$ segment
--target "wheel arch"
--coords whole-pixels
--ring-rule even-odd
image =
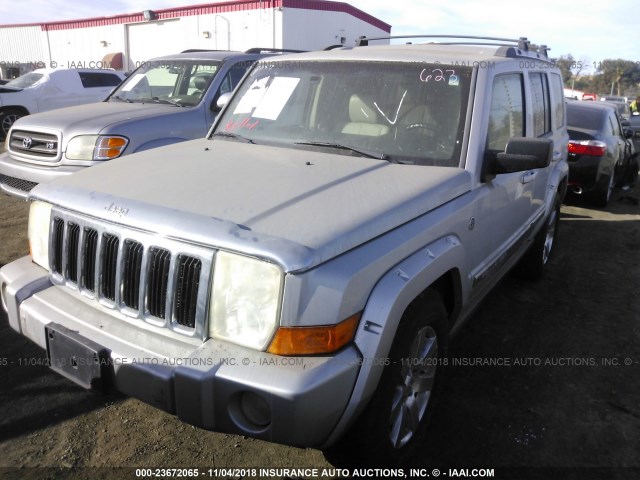
[[[30,115],[29,111],[25,106],[21,105],[5,105],[0,108],[0,115],[2,115],[7,111],[12,110],[16,110],[22,113],[24,113],[24,115]]]
[[[405,313],[409,307],[418,302],[427,290],[433,290],[440,296],[448,316],[448,327],[451,328],[463,303],[463,293],[461,271],[465,261],[465,250],[457,236],[451,235],[439,239],[422,248],[395,266],[379,279],[366,304],[355,338],[355,342],[362,356],[362,365],[349,403],[343,415],[326,444],[331,445],[343,434],[362,411],[377,388],[397,331]]]
[[[26,116],[30,114],[28,110],[24,106],[16,105],[9,105],[0,107],[0,137],[4,138],[5,134],[8,138],[10,130],[13,126],[13,122],[5,132],[4,117],[8,114],[12,113],[16,113],[20,114],[20,118]]]

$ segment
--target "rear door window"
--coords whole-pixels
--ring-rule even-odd
[[[540,73],[530,73],[529,77],[531,94],[534,136],[538,137],[542,136],[551,131],[551,125],[550,104],[549,91],[546,74]]]
[[[97,72],[79,72],[80,77],[82,84],[84,88],[92,88],[103,87],[116,86],[120,84],[121,80],[117,75],[113,74]]]

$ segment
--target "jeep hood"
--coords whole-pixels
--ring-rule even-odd
[[[157,117],[165,115],[174,115],[183,109],[187,111],[189,107],[179,107],[165,104],[114,102],[100,102],[69,107],[58,109],[24,117],[19,120],[19,127],[25,129],[36,129],[45,128],[67,133],[72,131],[74,136],[78,134],[100,134],[102,130],[115,124],[127,122],[131,120],[137,120],[147,117]]]
[[[469,191],[471,187],[471,175],[463,169],[392,164],[384,161],[313,151],[245,144],[234,141],[201,139],[152,150],[121,158],[36,187],[30,196],[94,217],[171,237],[266,258],[278,263],[287,271],[305,270],[332,258],[391,230]]]

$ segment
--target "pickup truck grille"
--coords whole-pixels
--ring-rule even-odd
[[[119,311],[128,317],[138,319],[154,325],[171,329],[185,335],[204,338],[208,295],[214,251],[209,249],[159,237],[152,234],[110,224],[104,224],[66,212],[54,210],[52,218],[49,250],[52,282],[77,291],[84,296],[94,300],[106,308]]]
[[[59,154],[59,138],[56,134],[23,130],[12,130],[8,146],[10,151],[22,155],[28,156],[34,159],[53,162],[58,160]]]
[[[19,190],[24,192],[28,192],[35,187],[37,183],[13,177],[5,175],[0,175],[0,184],[13,189]]]

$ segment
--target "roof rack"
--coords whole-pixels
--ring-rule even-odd
[[[243,53],[251,54],[270,53],[303,53],[308,52],[305,50],[287,49],[265,48],[255,47],[247,50]]]
[[[187,49],[180,52],[181,54],[188,53],[210,52],[227,52],[228,50],[207,49],[202,49],[195,48],[191,49]]]
[[[493,46],[516,47],[525,52],[536,52],[546,57],[550,48],[545,45],[538,46],[533,44],[525,37],[521,37],[517,39],[504,38],[500,37],[491,37],[456,35],[404,35],[400,36],[372,37],[360,36],[356,42],[356,46],[368,46],[370,41],[383,40],[406,39],[428,39],[432,38],[447,39],[457,39],[482,40],[487,42],[433,42],[444,45],[486,45]]]

